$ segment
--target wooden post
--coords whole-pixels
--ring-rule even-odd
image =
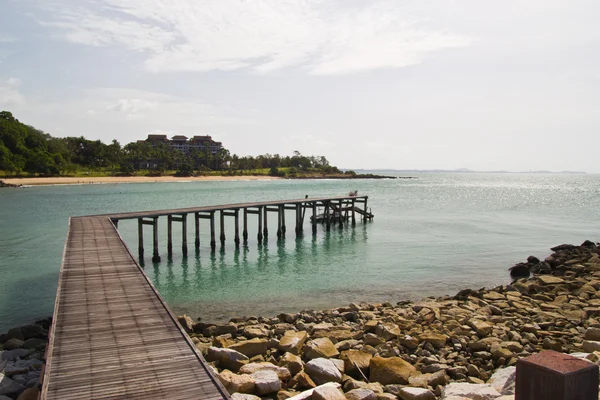
[[[235,212],[235,219],[234,223],[235,225],[234,238],[235,246],[238,247],[239,247],[240,243],[239,228],[239,209],[236,209]]]
[[[158,217],[153,217],[153,256],[152,261],[155,262],[160,262],[161,258],[159,254],[158,245]]]
[[[187,214],[182,214],[182,252],[184,257],[187,256],[188,252],[187,241]]]
[[[352,225],[354,226],[356,224],[355,213],[355,199],[352,199],[352,205],[351,203],[352,209]]]
[[[267,240],[268,236],[268,206],[265,206],[264,209],[264,226],[263,231],[264,239]]]
[[[282,222],[282,215],[283,209],[282,211],[282,206],[278,206],[277,225],[277,238],[280,239],[282,234],[281,228]]]
[[[210,244],[212,251],[214,251],[216,247],[215,232],[215,228],[214,211],[211,211],[210,214],[210,223],[211,237]]]
[[[225,235],[224,220],[224,210],[220,210],[220,240],[222,247],[225,243],[225,239],[226,239]]]
[[[112,222],[116,229],[117,228],[118,230],[118,224],[119,220],[115,220],[117,219],[113,220],[112,221]]]
[[[264,207],[260,206],[258,210],[258,230],[257,239],[259,243],[262,243],[263,235],[263,231],[262,233],[263,228],[262,221],[262,208]]]
[[[200,220],[198,211],[195,214],[195,246],[196,250],[199,250],[200,244],[200,231],[199,220]]]
[[[281,237],[284,238],[286,233],[285,211],[285,204],[280,207],[282,207],[281,214]]]
[[[317,233],[317,206],[316,202],[313,202],[312,205],[312,233],[315,234]]]
[[[168,215],[167,219],[168,223],[168,258],[171,258],[173,253],[172,242],[172,215]]]
[[[343,222],[344,218],[342,208],[343,210],[342,201],[341,199],[339,202],[339,228],[343,228]]]
[[[364,201],[364,214],[363,219],[365,223],[367,220],[367,198],[365,198]]]
[[[296,232],[296,236],[300,236],[301,232],[301,212],[300,205],[298,202],[295,206],[296,220],[296,225],[295,230]]]
[[[144,254],[144,249],[143,228],[143,220],[142,218],[138,218],[138,249],[139,259],[143,264]]]
[[[248,220],[248,212],[247,208],[244,208],[243,211],[243,240],[244,244],[247,244],[248,240],[248,228],[247,224]]]
[[[328,232],[330,229],[330,218],[329,205],[330,205],[329,201],[326,201],[325,204],[325,215],[324,215],[326,223],[326,228]]]

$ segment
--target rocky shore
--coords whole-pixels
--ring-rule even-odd
[[[9,188],[13,188],[22,187],[22,185],[7,183],[2,180],[0,180],[0,188],[5,187]]]
[[[225,388],[237,399],[388,400],[396,399],[415,400],[514,399],[514,381],[516,360],[548,349],[571,354],[600,365],[600,244],[587,241],[580,246],[562,245],[552,248],[553,253],[543,261],[532,257],[512,268],[511,273],[521,276],[510,285],[478,290],[464,289],[454,297],[429,298],[416,302],[371,304],[361,303],[324,311],[305,310],[294,314],[281,314],[275,318],[251,317],[235,318],[225,325],[197,322],[184,315],[177,319],[213,368]],[[0,399],[36,399],[49,321],[39,321],[33,325],[12,329],[0,336]]]

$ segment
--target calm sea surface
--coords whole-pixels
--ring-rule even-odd
[[[459,289],[498,285],[509,281],[507,268],[531,255],[546,257],[550,247],[562,243],[580,244],[586,239],[600,241],[600,175],[480,174],[417,174],[417,180],[360,180],[196,182],[119,184],[35,187],[20,189],[0,189],[0,331],[51,314],[69,216],[91,214],[172,208],[254,201],[301,198],[308,196],[343,195],[353,189],[370,196],[369,205],[376,217],[373,222],[324,232],[321,226],[314,238],[307,219],[304,238],[295,239],[292,210],[287,216],[288,231],[286,240],[278,243],[275,234],[276,214],[269,214],[270,238],[264,246],[256,243],[256,218],[250,218],[250,241],[247,248],[233,249],[233,225],[227,225],[228,240],[225,247],[211,254],[206,220],[201,220],[201,250],[196,255],[193,245],[193,223],[189,223],[190,254],[186,260],[181,255],[179,241],[174,243],[175,255],[169,262],[166,256],[166,217],[158,230],[163,262],[155,265],[146,259],[145,271],[174,311],[209,320],[225,319],[241,315],[273,315],[279,312],[339,306],[354,301],[395,301],[456,293]],[[137,224],[133,221],[120,221],[119,230],[133,253],[137,255]],[[146,256],[151,255],[151,243],[146,241]],[[176,238],[180,238],[179,224],[174,224]],[[152,238],[148,227],[146,239]]]

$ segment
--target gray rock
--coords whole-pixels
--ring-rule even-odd
[[[488,384],[451,383],[442,389],[442,399],[446,399],[452,396],[460,398],[483,400],[493,400],[502,395]]]
[[[346,398],[342,392],[338,389],[332,386],[320,386],[315,388],[312,395],[311,400],[346,400]]]
[[[31,351],[28,349],[16,349],[14,350],[9,350],[1,351],[0,354],[0,361],[2,361],[6,360],[10,361],[27,356]]]
[[[260,396],[278,392],[281,388],[281,382],[276,372],[271,370],[265,370],[260,370],[250,375],[254,380],[255,384],[255,393]]]
[[[401,389],[400,388],[399,397],[403,400],[435,400],[436,398],[434,394],[430,390],[423,388],[406,387]]]
[[[261,398],[257,396],[249,394],[235,393],[234,392],[231,396],[231,399],[234,400],[261,400]]]
[[[24,390],[24,386],[14,381],[8,377],[3,374],[0,374],[0,395],[4,395],[13,396],[23,391]]]
[[[305,366],[305,370],[310,377],[319,385],[329,382],[341,382],[342,377],[341,373],[335,364],[331,360],[324,358],[317,358],[308,362]]]
[[[376,396],[375,392],[369,389],[365,388],[359,388],[350,391],[345,394],[345,396],[347,400],[376,400]]]
[[[223,348],[211,347],[207,349],[206,360],[209,361],[217,361],[220,367],[236,371],[244,365],[248,363],[249,359],[248,357],[234,350]]]
[[[13,350],[22,348],[24,341],[19,339],[13,338],[14,339],[10,339],[3,345],[4,349],[9,350]]]
[[[503,395],[511,395],[515,393],[516,367],[512,366],[513,367],[509,367],[497,370],[490,378],[487,383],[491,385],[496,391]]]

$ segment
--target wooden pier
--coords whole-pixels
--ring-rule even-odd
[[[173,253],[173,222],[182,223],[182,252],[184,256],[188,254],[188,216],[193,220],[195,237],[194,244],[196,250],[200,249],[200,220],[208,220],[210,232],[210,248],[216,250],[218,237],[221,247],[225,245],[227,236],[225,226],[225,217],[233,218],[234,224],[233,241],[236,247],[247,244],[249,236],[248,217],[256,215],[258,228],[256,235],[258,243],[268,240],[269,235],[268,214],[277,213],[276,237],[281,240],[286,234],[286,211],[293,210],[295,214],[294,228],[296,236],[303,236],[306,211],[309,210],[311,214],[310,220],[313,234],[317,233],[317,226],[320,221],[328,231],[334,225],[343,226],[344,222],[355,224],[358,214],[363,221],[370,221],[375,217],[367,208],[368,196],[343,196],[339,197],[312,198],[207,206],[166,210],[146,211],[101,215],[112,220],[116,227],[120,220],[138,219],[138,254],[140,262],[144,262],[145,251],[144,242],[144,225],[152,226],[152,262],[161,262],[158,226],[159,217],[167,217],[167,253],[170,258]],[[318,209],[323,209],[322,213],[318,214]],[[242,225],[240,230],[240,218]]]
[[[200,245],[200,219],[208,219],[210,223],[210,247],[216,248],[216,217],[218,213],[219,239],[222,245],[226,243],[225,217],[234,218],[234,242],[236,246],[248,242],[248,215],[256,215],[258,222],[257,240],[261,242],[268,239],[268,212],[277,213],[277,238],[284,238],[286,231],[285,210],[295,210],[295,235],[302,235],[306,211],[310,209],[313,234],[317,228],[317,208],[324,208],[322,220],[328,230],[332,224],[355,223],[357,213],[366,222],[374,217],[367,209],[367,196],[336,197],[235,204],[179,209],[77,217],[71,218],[61,267],[45,368],[42,375],[41,400],[100,399],[230,399],[228,394],[167,306],[125,244],[117,230],[119,220],[138,219],[139,255],[142,262],[144,253],[143,226],[153,226],[153,260],[160,261],[158,242],[158,218],[167,216],[167,253],[172,254],[172,223],[182,223],[182,253],[187,255],[187,216],[194,216],[196,250]],[[240,237],[240,217],[242,221],[242,232]]]
[[[208,368],[204,360],[128,250],[110,219],[99,217],[71,218],[60,276],[41,392],[41,400],[101,399],[229,399],[228,394]]]

